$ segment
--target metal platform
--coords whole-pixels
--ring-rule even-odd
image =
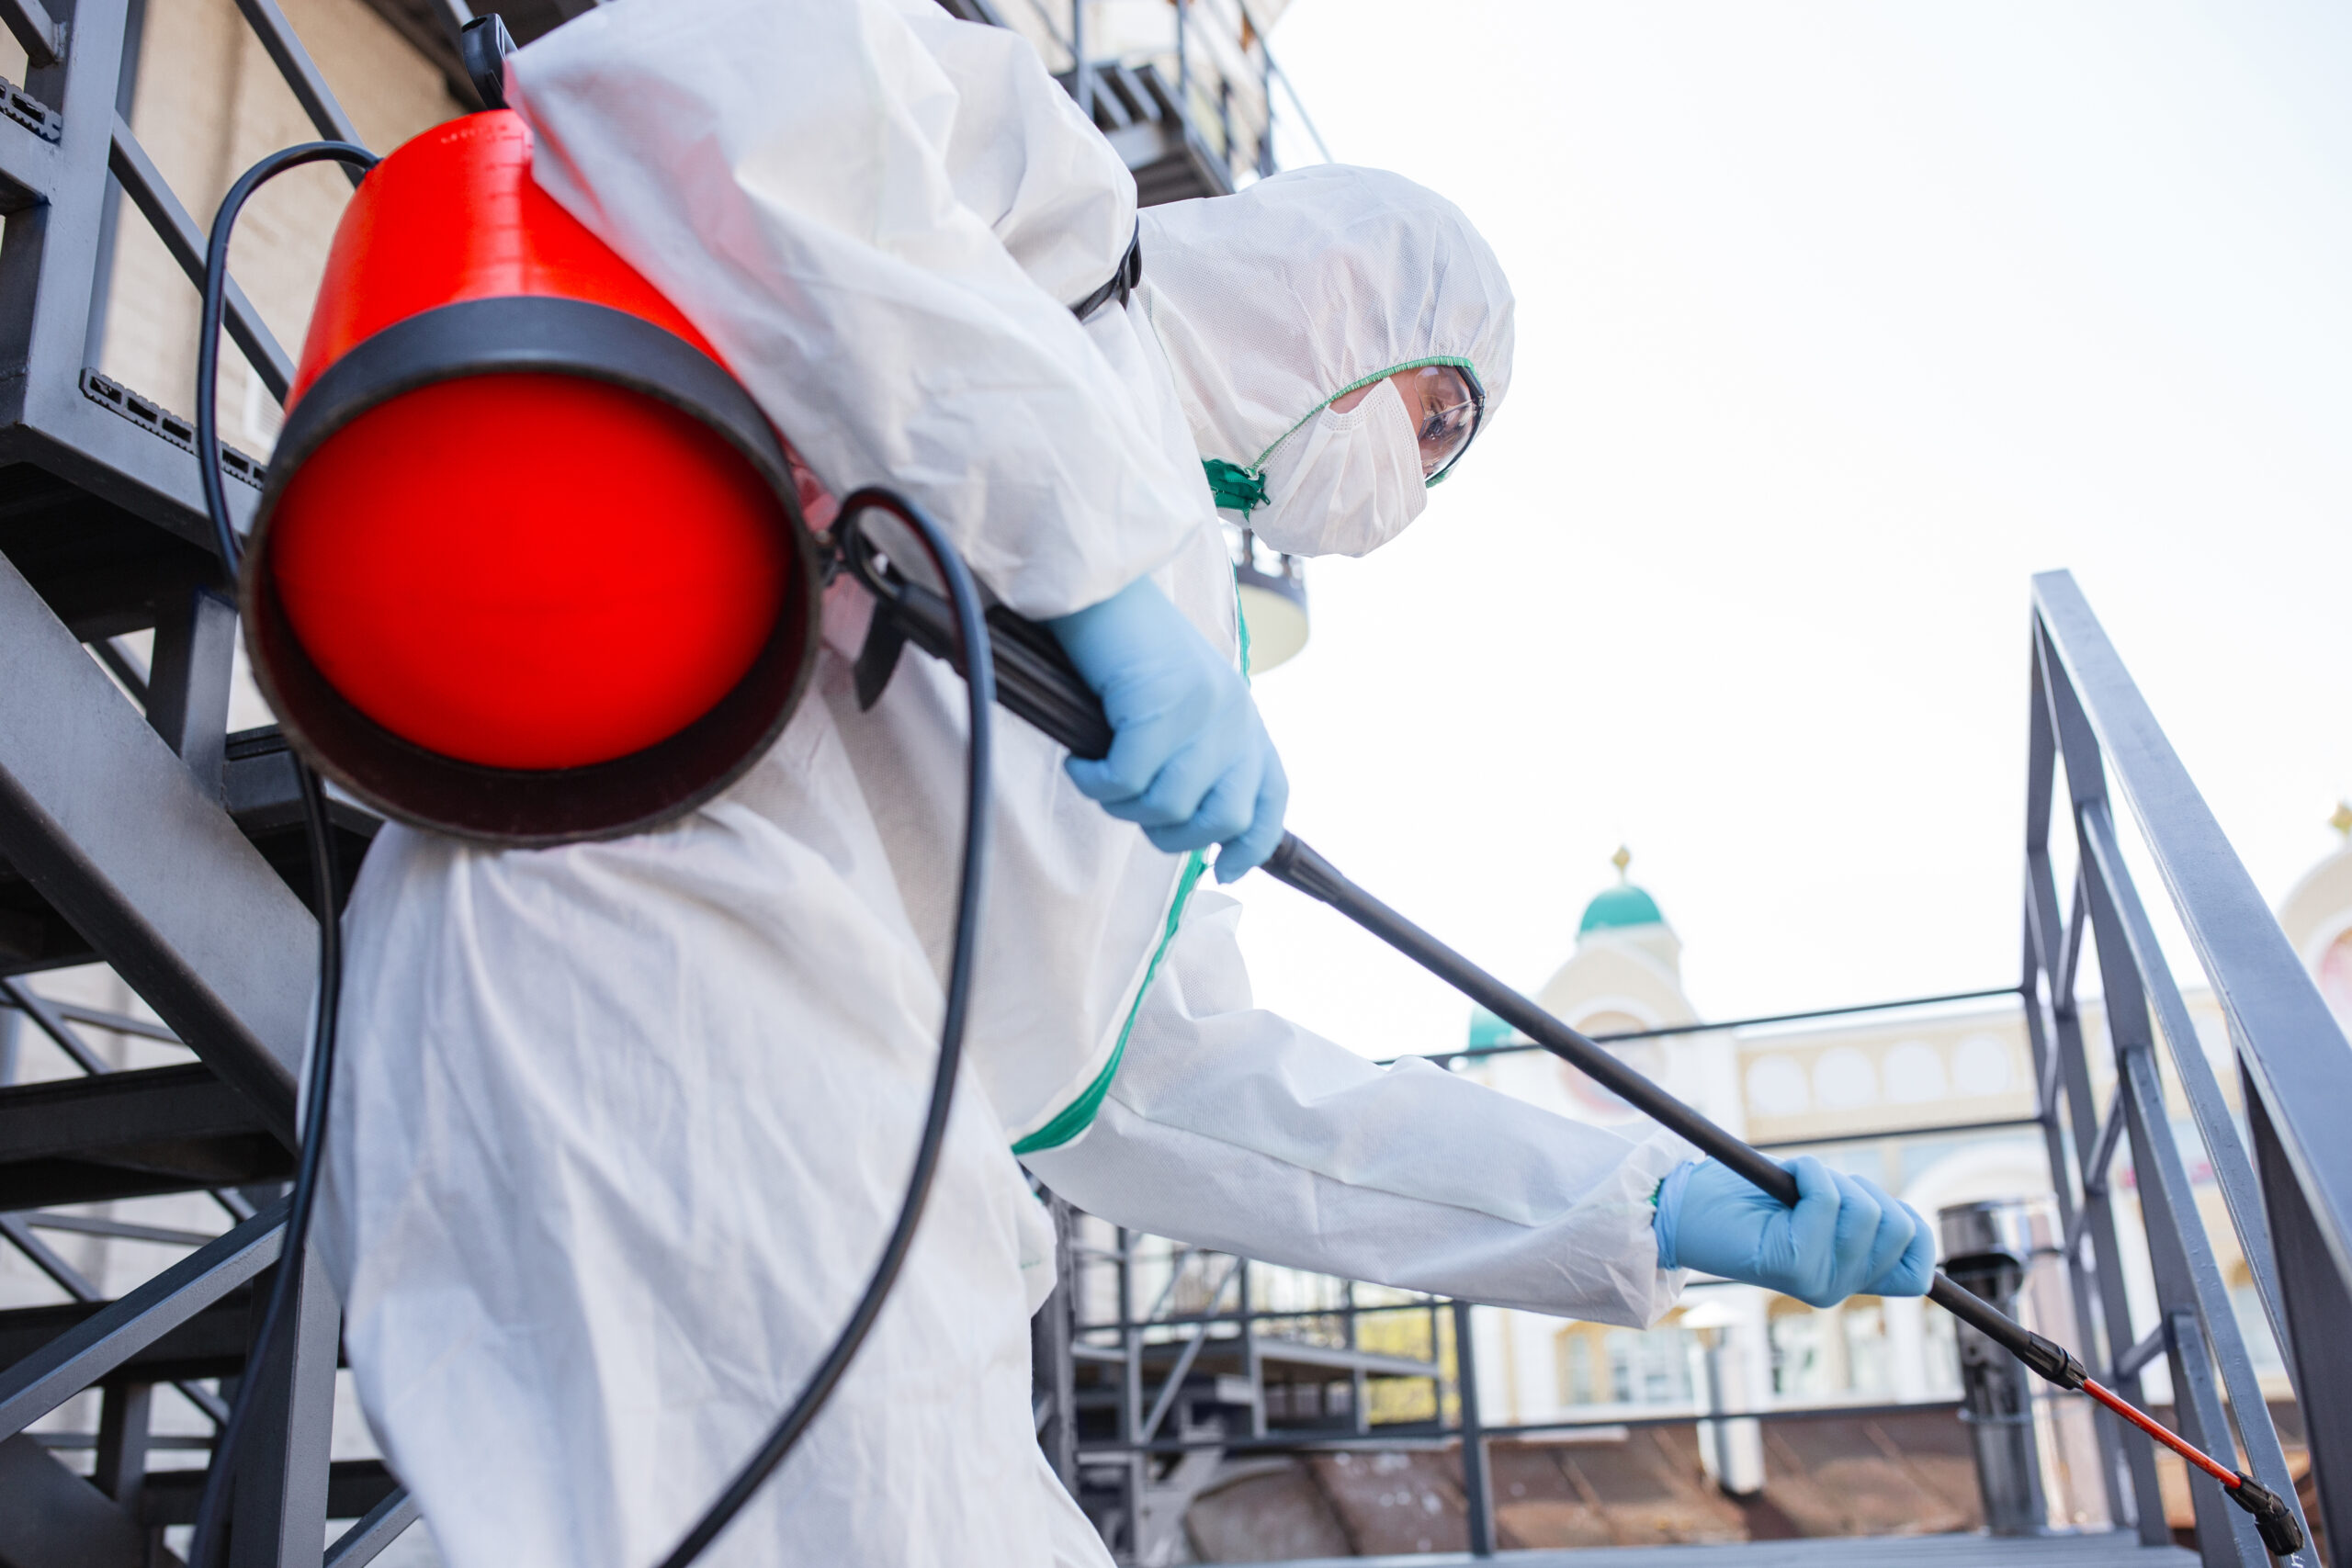
[[[1501,1551],[1486,1558],[1457,1554],[1298,1560],[1275,1568],[1450,1568],[1455,1564],[1498,1563],[1513,1568],[1859,1568],[1885,1562],[1899,1553],[1905,1568],[2189,1568],[2197,1554],[2175,1546],[2143,1547],[2133,1531],[2031,1538],[1995,1538],[1980,1533],[1905,1537],[1819,1538],[1731,1544]]]

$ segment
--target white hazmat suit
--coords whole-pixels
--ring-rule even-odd
[[[911,655],[872,713],[851,694],[852,629],[835,626],[807,698],[772,752],[723,796],[663,829],[616,841],[500,853],[390,826],[377,838],[353,897],[322,1242],[344,1292],[350,1356],[368,1417],[455,1568],[644,1568],[670,1548],[747,1456],[842,1323],[900,1201],[933,1066],[961,830],[962,691],[943,665]],[[796,1453],[706,1559],[709,1563],[1103,1564],[1108,1559],[1033,1440],[1026,1320],[1051,1282],[1052,1232],[1012,1150],[1085,1207],[1121,1223],[1277,1260],[1566,1314],[1644,1323],[1665,1309],[1679,1277],[1656,1268],[1646,1195],[1685,1150],[1568,1123],[1425,1066],[1386,1072],[1250,1006],[1231,933],[1237,908],[1072,788],[1052,745],[1009,716],[999,724],[994,861],[964,1079],[927,1216],[896,1292],[847,1378]],[[1232,589],[1189,407],[1216,389],[1175,375],[1142,298],[1079,323],[1067,309],[1113,274],[1135,229],[1133,182],[1015,36],[954,21],[928,0],[619,0],[513,56],[509,93],[537,135],[537,177],[692,317],[831,489],[888,481],[938,515],[985,582],[1024,614],[1065,615],[1148,573],[1213,643],[1236,649]],[[1167,252],[1216,239],[1215,202]],[[1341,173],[1372,202],[1401,184]]]

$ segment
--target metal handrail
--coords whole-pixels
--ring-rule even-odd
[[[2303,1416],[2316,1489],[2337,1551],[2352,1528],[2352,1374],[2333,1345],[2352,1310],[2352,1152],[2322,1123],[2352,1101],[2352,1050],[2069,574],[2054,571],[2033,580],[2034,704],[2029,762],[2025,992],[2045,1083],[2042,1106],[2087,1355],[2096,1296],[2113,1381],[2129,1386],[2161,1354],[2170,1370],[2176,1420],[2188,1439],[2227,1454],[2242,1442],[2247,1471],[2301,1511],[2283,1450],[2167,1113],[2155,1051],[2168,1055]],[[2227,1023],[2247,1110],[2242,1135],[2126,864],[2109,800],[2109,772],[2133,817]],[[2107,1167],[2127,1136],[2156,1299],[2154,1325],[2139,1334],[2128,1302]],[[2099,1434],[2110,1505],[2137,1506],[2143,1540],[2156,1543],[2165,1533],[2148,1438],[2100,1417]],[[2075,996],[2076,962],[2087,939],[2098,960],[2116,1081],[2104,1116],[2095,1102]],[[2255,1568],[2270,1561],[2248,1522],[2199,1490],[2194,1496],[2203,1561]],[[2068,915],[2059,918],[2049,843],[2060,762],[2076,847],[2076,886]],[[2074,1158],[2062,1146],[2055,1094],[2064,1093]]]
[[[2352,1147],[2342,1136],[2340,1118],[2352,1102],[2352,1048],[2095,618],[2070,573],[2039,574],[2032,584],[2041,634],[2072,685],[2106,762],[2132,814],[2231,1028],[2233,1041],[2297,1179],[2321,1223],[2323,1239],[2343,1281],[2352,1287]]]
[[[1245,5],[1237,6],[1242,26],[1238,33],[1218,28],[1219,35],[1238,49],[1246,62],[1255,55],[1259,95],[1263,104],[1263,123],[1253,131],[1257,151],[1255,171],[1261,175],[1275,173],[1272,152],[1277,119],[1274,86],[1279,83],[1296,118],[1325,163],[1334,158],[1292,79],[1274,59],[1264,30]],[[1057,26],[1046,0],[1026,0],[1029,6],[1049,39],[1072,60],[1068,89],[1091,118],[1097,91],[1095,62],[1089,46],[1083,0],[1069,0],[1069,33]],[[1193,69],[1191,33],[1199,24],[1192,15],[1194,0],[1173,0],[1172,50],[1177,74],[1170,97],[1181,130],[1188,141],[1208,148],[1203,129],[1196,124],[1192,100]],[[1228,124],[1213,154],[1229,181],[1236,172],[1232,129]]]
[[[2013,985],[1887,1001],[1855,1004],[1755,1016],[1591,1034],[1596,1043],[1606,1044],[1756,1028],[1786,1023],[2022,996],[2020,987]],[[1442,1065],[1457,1060],[1474,1060],[1500,1055],[1540,1052],[1544,1048],[1521,1039],[1486,1046],[1467,1046],[1447,1051],[1412,1054],[1377,1059],[1376,1065],[1388,1066],[1406,1060],[1425,1060]]]

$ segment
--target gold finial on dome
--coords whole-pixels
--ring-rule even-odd
[[[2329,819],[2329,824],[2347,839],[2352,839],[2352,801],[2340,800],[2335,810]]]
[[[1632,858],[1630,850],[1622,842],[1611,858],[1611,862],[1617,870],[1622,884],[1628,880],[1628,868]],[[2352,807],[2347,807],[2347,811],[2352,811]]]

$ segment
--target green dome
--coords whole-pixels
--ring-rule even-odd
[[[1487,1048],[1510,1043],[1516,1032],[1511,1025],[1484,1007],[1474,1007],[1469,1023],[1466,1044],[1471,1049]]]
[[[1591,900],[1583,914],[1578,930],[1579,936],[1600,930],[1663,923],[1663,917],[1653,898],[1645,890],[1630,884],[1621,884],[1604,890]]]

